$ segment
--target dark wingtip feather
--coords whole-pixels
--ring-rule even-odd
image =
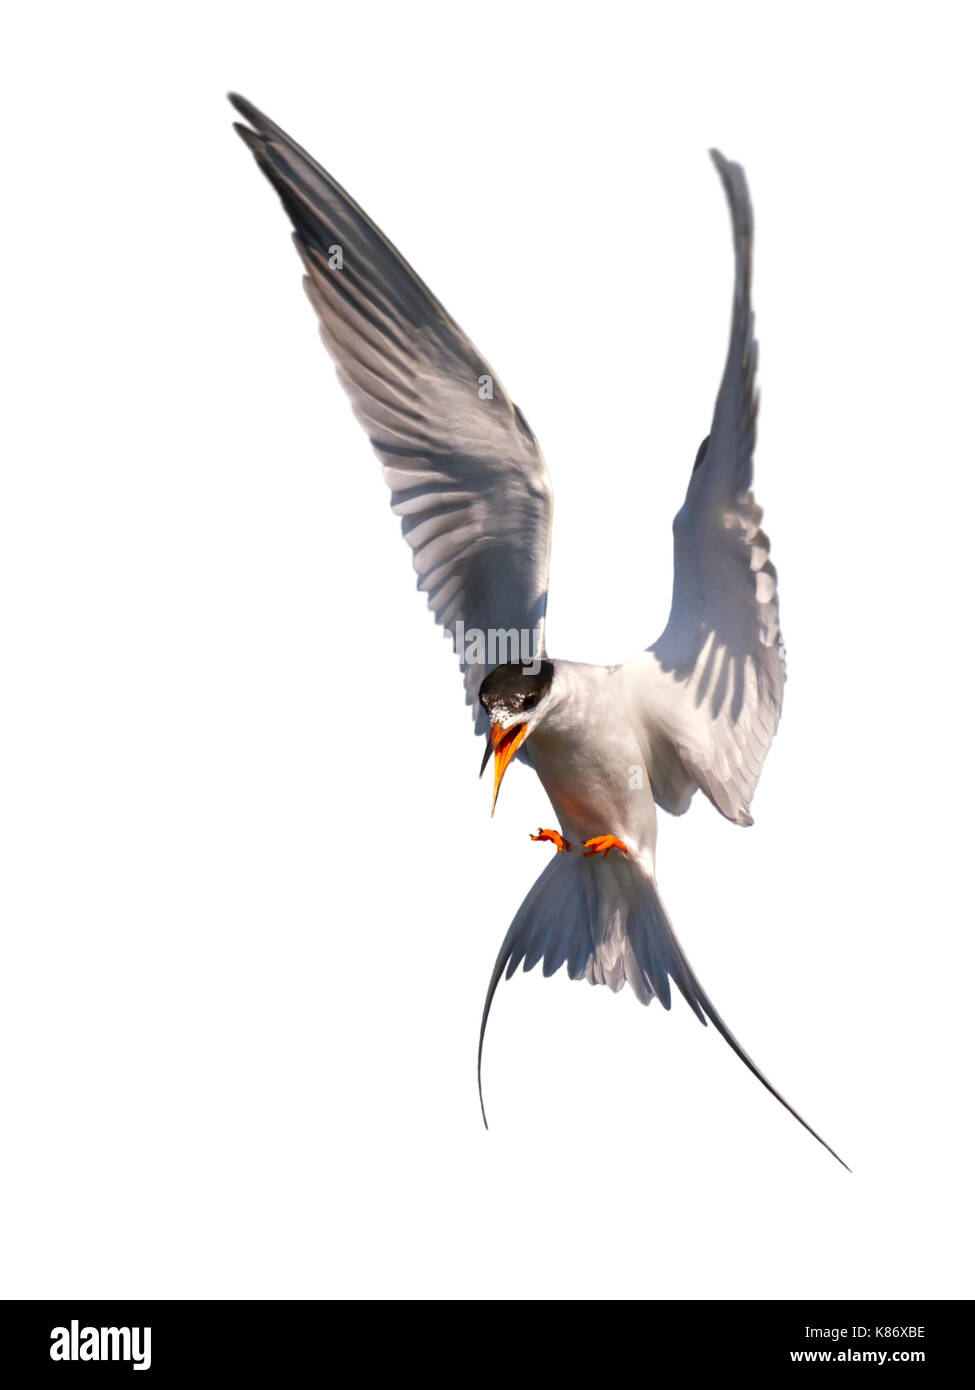
[[[744,171],[742,165],[733,160],[729,160],[718,148],[712,147],[709,151],[709,155],[714,166],[717,170],[726,186],[736,179],[744,180]]]
[[[753,217],[747,180],[743,166],[736,162],[728,160],[719,150],[713,148],[709,151],[712,162],[720,177],[731,212],[734,225],[736,238],[742,238],[749,244],[752,234]],[[750,258],[750,245],[747,249]]]
[[[238,122],[233,122],[233,129],[252,152],[257,154],[263,145],[262,139],[253,129]]]
[[[227,93],[227,99],[238,112],[257,129],[272,125],[259,109],[252,105],[246,98],[235,92]]]
[[[245,140],[250,136],[252,141],[257,140],[263,143],[271,139],[279,140],[287,147],[302,155],[314,166],[314,161],[291,139],[284,130],[245,98],[236,93],[230,92],[228,99],[237,112],[249,122],[252,130],[235,123],[235,127]]]

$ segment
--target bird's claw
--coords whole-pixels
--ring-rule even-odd
[[[536,841],[548,841],[554,844],[558,853],[568,852],[571,847],[569,842],[563,838],[559,832],[551,829],[544,829],[540,827],[538,833],[530,836],[531,840]]]
[[[605,859],[611,849],[616,848],[627,854],[629,853],[628,846],[614,835],[595,836],[584,843],[584,858],[602,852]]]

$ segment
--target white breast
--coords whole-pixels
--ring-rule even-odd
[[[597,835],[616,834],[652,871],[656,832],[656,818],[645,748],[640,730],[629,717],[625,685],[618,669],[558,662],[550,706],[525,748],[554,808],[563,834],[576,846]]]

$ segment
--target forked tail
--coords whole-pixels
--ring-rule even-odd
[[[593,984],[607,984],[616,992],[627,982],[645,1005],[657,996],[665,1010],[671,1007],[671,979],[703,1025],[710,1021],[742,1062],[795,1119],[849,1172],[848,1166],[770,1082],[738,1042],[709,999],[688,962],[661,901],[654,880],[637,861],[613,852],[609,857],[557,853],[530,890],[511,924],[495,963],[484,1006],[478,1050],[478,1083],[485,1128],[487,1123],[480,1077],[485,1031],[492,1002],[503,972],[509,979],[521,963],[527,972],[541,961],[545,977],[554,974],[564,963],[572,980],[586,978]]]

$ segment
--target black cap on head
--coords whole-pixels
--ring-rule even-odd
[[[525,713],[535,708],[550,687],[554,674],[554,665],[550,660],[540,660],[538,672],[529,672],[521,664],[509,663],[500,665],[486,676],[479,689],[479,702],[493,719]]]

